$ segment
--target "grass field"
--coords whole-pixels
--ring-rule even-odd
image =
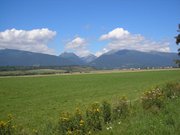
[[[17,123],[21,123],[24,127],[33,128],[41,128],[49,121],[57,121],[59,115],[61,111],[66,110],[74,110],[74,108],[78,106],[84,108],[88,104],[97,101],[102,101],[103,99],[110,100],[117,96],[126,95],[128,98],[133,100],[139,98],[142,92],[157,85],[161,85],[166,82],[173,81],[180,81],[180,70],[167,70],[165,71],[154,71],[132,72],[113,73],[99,74],[90,74],[68,75],[49,76],[29,77],[16,77],[0,78],[0,119],[5,119],[8,114],[10,113],[14,115]]]

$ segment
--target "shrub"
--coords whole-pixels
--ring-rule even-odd
[[[61,127],[59,127],[62,134],[69,134],[67,135],[71,134],[78,135],[83,135],[87,133],[86,127],[85,123],[86,124],[85,120],[83,118],[81,111],[78,109],[75,110],[77,111],[73,114],[75,115],[73,115],[69,113],[62,113],[60,118],[59,125]]]
[[[111,112],[111,104],[106,101],[103,101],[102,106],[102,116],[103,114],[104,123],[109,123],[111,120],[112,113]]]
[[[87,130],[86,129],[86,123],[82,115],[82,112],[77,108],[75,113],[72,119],[73,131],[72,130],[73,133],[78,135],[82,135],[86,134]]]
[[[86,110],[86,114],[87,124],[89,128],[89,130],[97,131],[98,130],[102,130],[102,124],[101,120],[102,122],[101,115],[100,105],[99,103],[95,103],[93,104]]]
[[[166,97],[168,98],[172,98],[179,97],[180,95],[180,83],[174,82],[170,83],[167,83],[165,87],[163,89],[164,92]]]
[[[161,89],[157,87],[157,88],[154,89],[143,93],[142,97],[141,98],[142,104],[144,109],[154,109],[152,108],[160,109],[163,105],[164,94],[163,93]]]
[[[67,134],[68,132],[73,130],[72,123],[72,118],[71,114],[67,112],[63,112],[60,117],[59,124],[60,132],[63,134]]]
[[[113,118],[116,119],[124,118],[129,114],[129,110],[128,101],[126,97],[122,97],[120,98],[114,103],[113,108]]]
[[[12,120],[12,115],[8,115],[8,120],[6,121],[0,121],[0,135],[13,135],[14,134],[14,130],[15,126],[11,124],[13,123],[12,122],[13,118]]]

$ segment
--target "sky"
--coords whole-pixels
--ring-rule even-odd
[[[99,56],[109,51],[114,50],[129,49],[133,50],[146,51],[177,52],[178,47],[175,43],[175,37],[177,34],[178,25],[180,22],[180,0],[0,0],[0,49],[15,49],[57,55],[63,52],[73,52],[82,57],[91,53]]]

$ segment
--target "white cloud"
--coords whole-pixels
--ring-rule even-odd
[[[46,28],[41,28],[43,29],[39,29],[29,30],[30,31],[23,30],[9,29],[2,32],[0,32],[0,49],[15,49],[28,51],[35,52],[51,54],[54,54],[54,50],[48,47],[47,45],[50,40],[56,35],[56,32],[54,31],[52,31]]]
[[[102,50],[95,53],[95,54],[97,57],[103,54],[108,52],[109,50],[105,48],[102,49]]]
[[[90,54],[90,52],[87,48],[87,42],[84,38],[78,37],[76,37],[76,38],[66,44],[65,50],[68,51],[72,51],[76,53],[77,55],[82,57],[83,56],[88,56],[86,55]]]
[[[117,28],[113,30],[108,33],[101,36],[100,39],[101,40],[114,39],[120,39],[125,37],[129,35],[129,32],[128,31],[123,29],[124,28]]]
[[[111,50],[118,50],[125,49],[136,50],[148,52],[149,51],[153,51],[168,52],[170,51],[169,42],[163,41],[154,41],[146,39],[145,37],[139,34],[132,34],[126,30],[125,30],[122,28],[116,28],[108,33],[101,36],[100,39],[101,40],[109,40],[109,42],[107,46],[101,51],[97,52],[96,55],[99,56],[102,54]]]
[[[86,44],[86,43],[85,39],[78,37],[77,37],[71,41],[67,43],[66,48],[69,49],[76,49],[84,47]]]

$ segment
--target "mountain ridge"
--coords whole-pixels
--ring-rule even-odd
[[[81,66],[85,65],[90,66],[97,68],[103,69],[124,68],[136,68],[157,67],[167,67],[176,66],[174,62],[175,59],[179,59],[177,53],[172,53],[158,52],[152,51],[154,52],[143,52],[135,50],[131,50],[123,49],[125,50],[114,51],[108,52],[98,57],[97,57],[92,54],[88,56],[84,57],[80,57],[73,53],[67,52],[62,53],[58,56],[46,54],[38,53],[31,52],[18,50],[8,49],[2,49],[4,50],[0,50],[0,66],[32,66],[36,65],[41,66],[69,66],[76,65]]]
[[[110,53],[109,52],[104,54],[99,57],[94,61],[89,64],[92,66],[94,66],[100,68],[136,68],[155,67],[160,67],[175,66],[175,63],[172,61],[178,58],[178,55],[175,53],[171,53],[159,52],[155,53],[149,52],[143,52],[135,50],[131,50],[123,49],[125,50],[121,50]]]
[[[59,59],[57,56],[46,54],[31,52],[18,50],[8,49],[3,49],[1,50],[0,51],[0,66],[57,66],[73,64],[72,62],[64,58]]]

